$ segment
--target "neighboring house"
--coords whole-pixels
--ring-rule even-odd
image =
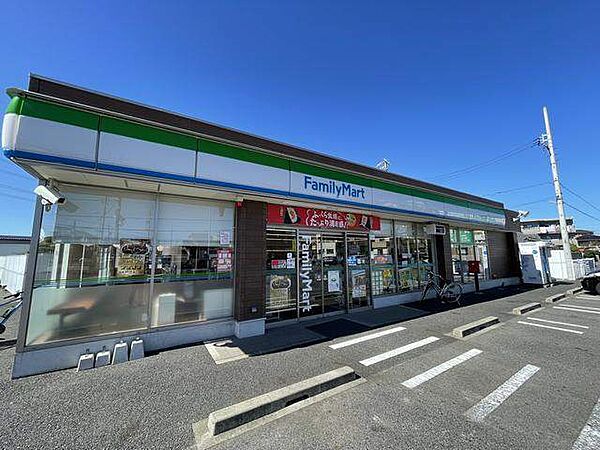
[[[6,288],[9,292],[14,293],[22,289],[24,275],[25,271],[27,256],[29,250],[31,238],[27,236],[20,236],[0,235],[0,284]]]
[[[553,245],[562,246],[559,219],[537,219],[521,220],[521,230],[524,235],[524,241],[535,241],[540,240]],[[574,219],[570,217],[566,219],[570,242],[575,244],[575,239],[578,233],[574,223]]]
[[[589,250],[595,250],[600,251],[600,236],[591,233],[589,234],[585,234],[577,236],[576,240],[578,248]]]

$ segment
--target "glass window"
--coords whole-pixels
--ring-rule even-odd
[[[367,235],[349,235],[347,237],[347,242],[348,254],[347,258],[348,268],[349,289],[351,298],[349,307],[354,308],[368,306],[370,302],[369,243],[369,239]]]
[[[486,236],[486,232],[482,230],[474,230],[474,235],[476,258],[480,263],[480,278],[485,280],[490,279],[490,269],[488,251]]]
[[[295,230],[288,230],[268,229],[266,237],[267,260],[266,275],[266,321],[292,319],[297,317],[297,239]]]
[[[214,201],[161,195],[159,199],[156,233],[156,249],[154,281],[151,304],[151,327],[184,322],[224,318],[232,316],[233,300],[233,236],[234,210],[233,205]]]
[[[419,285],[418,270],[418,259],[416,246],[415,231],[414,227],[412,223],[395,221],[396,242],[397,254],[397,283],[399,292],[405,292],[417,289]]]
[[[460,229],[450,229],[452,251],[453,271],[455,281],[465,283],[474,281],[474,274],[469,274],[469,261],[482,261],[478,256],[479,253],[475,242],[477,233],[481,233],[472,230]]]
[[[147,327],[149,289],[150,285],[152,241],[155,200],[155,195],[103,189],[61,186],[67,200],[64,204],[54,206],[50,212],[44,212],[37,258],[26,343],[35,344],[70,338],[81,337],[142,328]]]
[[[392,230],[392,220],[381,220],[381,230],[371,233],[371,263],[372,273],[371,277],[372,291],[373,296],[387,295],[396,293],[395,270],[394,242]]]

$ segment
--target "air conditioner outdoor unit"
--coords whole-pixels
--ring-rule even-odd
[[[445,235],[446,233],[446,228],[444,225],[436,224],[427,224],[425,227],[425,232],[429,235]]]

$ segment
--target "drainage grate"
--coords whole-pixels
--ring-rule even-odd
[[[370,330],[370,327],[345,319],[338,319],[326,322],[307,327],[306,328],[327,338],[332,339],[358,333],[364,332]]]

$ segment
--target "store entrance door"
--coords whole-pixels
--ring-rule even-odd
[[[347,311],[347,297],[345,263],[345,242],[343,233],[326,233],[300,232],[299,237],[299,298],[299,317]]]
[[[330,313],[342,311],[346,311],[347,302],[346,293],[346,282],[345,265],[346,253],[344,235],[340,233],[336,234],[326,234],[322,235],[323,265],[323,305],[324,313]]]

